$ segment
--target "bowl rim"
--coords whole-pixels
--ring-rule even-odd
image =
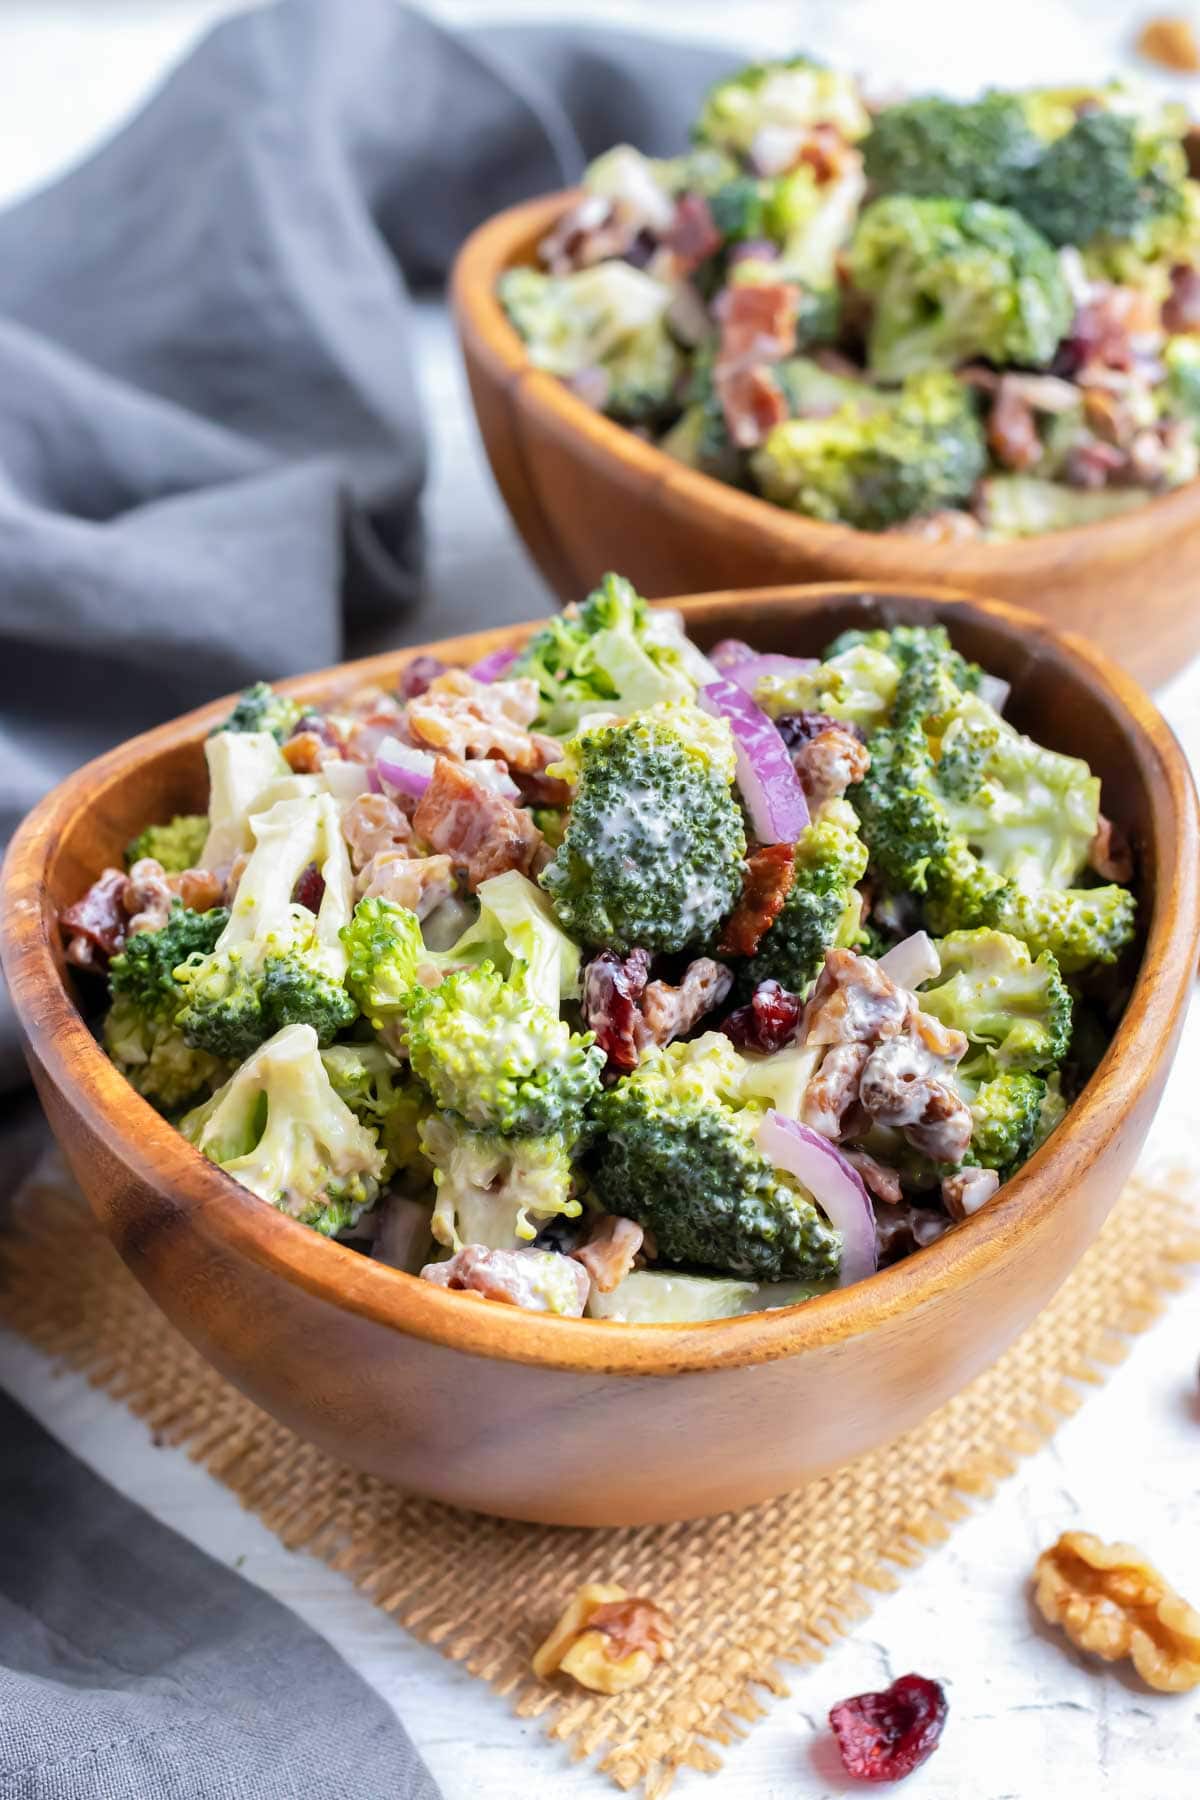
[[[577,397],[564,380],[534,366],[496,296],[496,283],[503,270],[516,265],[527,242],[543,235],[584,192],[576,187],[542,195],[500,211],[479,225],[461,246],[451,272],[450,290],[461,337],[472,333],[499,364],[507,384],[520,389],[522,405],[589,441],[598,453],[621,461],[685,505],[714,512],[720,522],[768,534],[779,548],[810,552],[836,545],[871,568],[881,567],[886,550],[889,569],[902,563],[921,584],[985,582],[1002,562],[1010,572],[1045,572],[1047,558],[1064,562],[1077,555],[1141,558],[1149,532],[1168,537],[1200,521],[1200,475],[1114,517],[1020,539],[992,541],[972,539],[943,546],[916,537],[874,533],[797,514],[679,462]]]
[[[1047,650],[1070,666],[1073,681],[1100,691],[1131,743],[1150,795],[1147,842],[1179,841],[1179,865],[1160,881],[1132,994],[1105,1056],[1063,1125],[1005,1187],[997,1200],[933,1244],[865,1281],[774,1312],[680,1325],[554,1318],[471,1300],[326,1240],[253,1196],[196,1151],[132,1089],[104,1054],[72,999],[55,955],[56,926],[45,903],[43,871],[98,784],[129,777],[156,755],[200,739],[231,705],[230,695],[127,741],[77,770],[40,801],[17,829],[0,877],[0,950],[18,1018],[45,1073],[119,1165],[157,1193],[165,1190],[205,1235],[337,1308],[465,1354],[574,1373],[656,1375],[743,1368],[857,1337],[1016,1252],[1020,1238],[1053,1211],[1059,1193],[1085,1173],[1112,1124],[1155,1072],[1187,1001],[1200,943],[1200,809],[1186,757],[1165,721],[1141,688],[1089,643],[1013,606],[931,586],[841,581],[724,591],[660,601],[683,610],[691,630],[726,613],[743,596],[761,612],[757,627],[819,609],[826,602],[865,594],[923,609],[949,607],[1017,638],[1032,661]],[[538,621],[405,648],[280,681],[281,692],[325,694],[394,675],[414,656],[439,653],[448,662],[472,661],[539,628]]]

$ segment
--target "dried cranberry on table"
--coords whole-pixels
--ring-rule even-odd
[[[776,980],[768,979],[759,984],[749,1002],[729,1015],[719,1028],[737,1047],[769,1053],[782,1049],[794,1036],[804,1009],[804,1004],[800,997],[786,989]]]
[[[833,1707],[828,1715],[844,1767],[852,1778],[878,1783],[900,1781],[927,1760],[939,1743],[949,1710],[941,1684],[915,1673],[899,1677],[888,1689],[854,1696]]]

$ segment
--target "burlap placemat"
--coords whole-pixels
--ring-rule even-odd
[[[486,1519],[405,1495],[326,1457],[263,1414],[208,1367],[143,1294],[100,1233],[55,1160],[28,1184],[18,1203],[18,1231],[5,1242],[0,1319],[130,1407],[162,1441],[183,1446],[288,1544],[322,1557],[410,1631],[465,1666],[582,1757],[594,1757],[622,1790],[642,1785],[648,1800],[662,1800],[680,1767],[711,1771],[721,1766],[715,1745],[729,1743],[763,1712],[763,1692],[786,1693],[780,1662],[809,1663],[868,1614],[870,1593],[886,1591],[936,1543],[1079,1406],[1081,1384],[1097,1384],[1182,1282],[1183,1264],[1200,1257],[1196,1212],[1177,1188],[1131,1183],[1101,1236],[1054,1302],[1003,1359],[916,1431],[851,1466],[771,1505],[698,1523],[606,1531],[567,1531]],[[588,1578],[618,1581],[666,1606],[677,1624],[677,1654],[641,1689],[607,1700],[534,1681],[528,1659],[574,1589]]]

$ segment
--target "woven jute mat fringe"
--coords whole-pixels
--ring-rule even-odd
[[[786,1694],[780,1663],[811,1663],[867,1615],[871,1595],[895,1588],[898,1571],[909,1569],[1079,1406],[1085,1385],[1098,1383],[1183,1282],[1184,1264],[1200,1257],[1197,1217],[1189,1200],[1173,1188],[1131,1183],[1100,1237],[1054,1302],[1003,1359],[927,1422],[887,1448],[772,1504],[698,1523],[604,1531],[567,1531],[487,1519],[414,1498],[343,1466],[300,1440],[229,1387],[170,1326],[121,1265],[55,1159],[28,1183],[18,1206],[18,1230],[4,1241],[0,1317],[48,1354],[124,1402],[163,1441],[184,1447],[287,1543],[324,1559],[409,1630],[486,1681],[580,1757],[593,1757],[619,1787],[662,1800],[680,1768],[715,1771],[727,1746],[763,1713],[766,1694]],[[641,1688],[608,1700],[534,1681],[529,1656],[578,1584],[589,1579],[618,1581],[666,1606],[677,1624],[677,1653]]]

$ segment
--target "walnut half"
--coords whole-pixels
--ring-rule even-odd
[[[1107,1545],[1091,1533],[1068,1531],[1038,1558],[1034,1574],[1036,1604],[1046,1621],[1061,1626],[1076,1647],[1096,1654],[1108,1662],[1128,1656],[1146,1685],[1163,1692],[1184,1692],[1200,1686],[1200,1615],[1175,1593],[1156,1569],[1132,1546],[1121,1543]]]
[[[589,1583],[582,1586],[547,1639],[533,1655],[532,1670],[542,1680],[562,1670],[584,1687],[599,1693],[615,1694],[645,1682],[657,1662],[670,1657],[672,1630],[668,1617],[649,1600],[630,1595],[618,1584]]]

